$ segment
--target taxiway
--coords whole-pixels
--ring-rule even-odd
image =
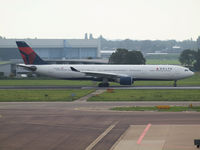
[[[51,150],[77,150],[81,149],[92,150],[113,149],[115,150],[119,148],[128,141],[129,143],[124,145],[129,146],[135,144],[140,148],[145,149],[145,144],[147,149],[151,147],[155,148],[156,146],[160,150],[165,150],[166,147],[174,150],[182,148],[183,149],[196,149],[193,145],[193,138],[198,136],[200,120],[200,113],[196,112],[180,112],[176,113],[168,112],[117,112],[108,110],[109,107],[125,105],[129,104],[134,105],[134,103],[109,103],[105,102],[100,103],[94,102],[43,102],[9,102],[11,103],[2,102],[0,105],[0,149],[5,150],[42,150],[46,149]],[[139,138],[145,128],[149,123],[152,126],[140,145],[134,142],[139,139]],[[182,145],[172,135],[182,136]],[[183,137],[189,129],[191,136]],[[174,139],[172,143],[170,143],[170,137],[167,135],[171,135]],[[131,137],[133,137],[133,141],[130,143]]]

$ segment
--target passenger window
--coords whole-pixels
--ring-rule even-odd
[[[188,69],[185,69],[185,71],[188,71]]]

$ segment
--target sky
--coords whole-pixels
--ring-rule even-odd
[[[165,40],[174,39],[180,41],[190,39],[196,40],[200,34],[200,0],[0,0],[0,36],[8,38],[53,38],[55,39],[60,38],[73,39],[84,38],[84,33],[92,33],[94,37],[98,37],[102,34],[104,38],[111,40],[118,39],[149,40]]]

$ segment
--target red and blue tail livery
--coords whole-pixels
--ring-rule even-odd
[[[16,41],[16,43],[20,52],[21,55],[23,59],[25,64],[37,64],[35,65],[48,64],[38,56],[34,51],[26,42],[22,41]]]

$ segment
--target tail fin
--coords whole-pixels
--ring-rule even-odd
[[[21,55],[23,59],[25,64],[38,64],[36,65],[44,64],[48,64],[40,58],[28,44],[24,41],[16,41],[16,43],[20,52]]]

